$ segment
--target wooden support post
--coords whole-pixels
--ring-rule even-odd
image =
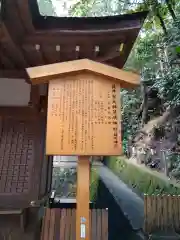
[[[90,240],[89,218],[89,209],[90,195],[89,191],[90,185],[90,158],[86,156],[80,156],[82,157],[78,157],[77,177],[77,197],[76,222],[76,240]]]

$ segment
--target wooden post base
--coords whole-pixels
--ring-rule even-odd
[[[82,157],[78,157],[77,177],[77,200],[76,219],[76,240],[90,240],[89,218],[89,207],[90,195],[89,191],[90,181],[90,158],[86,156]]]

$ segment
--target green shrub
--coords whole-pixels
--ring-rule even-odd
[[[170,180],[165,176],[163,174],[156,172],[158,171],[153,171],[144,166],[140,165],[137,164],[129,160],[124,157],[109,157],[107,160],[108,167],[117,175],[118,175],[121,180],[131,187],[135,188],[138,192],[145,194],[166,194],[179,195],[180,193],[180,185],[176,182],[172,180]]]
[[[92,201],[92,202],[96,200],[98,186],[99,178],[97,173],[95,169],[93,167],[91,170],[91,177],[90,182],[91,180],[90,187],[90,201]]]

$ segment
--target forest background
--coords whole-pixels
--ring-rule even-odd
[[[128,59],[123,69],[125,69],[140,73],[141,77],[141,85],[137,89],[130,91],[123,89],[121,93],[122,115],[122,126],[123,146],[125,154],[139,163],[143,163],[151,168],[155,168],[166,175],[170,178],[180,179],[180,1],[178,0],[85,0],[67,1],[39,0],[39,8],[42,15],[55,16],[60,15],[84,17],[92,17],[125,14],[142,11],[148,11],[148,15],[146,20]]]

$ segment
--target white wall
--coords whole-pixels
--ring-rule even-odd
[[[62,162],[68,161],[66,162],[71,161],[77,161],[77,156],[54,156],[53,159],[53,161],[58,162],[64,161]]]
[[[0,78],[0,106],[27,106],[30,99],[30,95],[31,85],[26,83],[25,80],[21,79],[10,79]]]
[[[64,168],[62,169],[67,168],[76,168],[77,164],[77,156],[54,156],[53,159],[53,166],[56,167],[61,167],[61,169]]]

